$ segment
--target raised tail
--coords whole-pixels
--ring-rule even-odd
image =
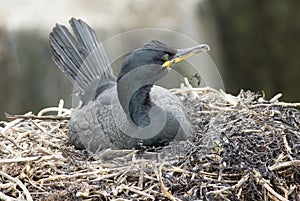
[[[69,21],[74,33],[74,37],[65,26],[56,24],[51,33],[49,34],[51,51],[53,55],[53,60],[57,65],[71,81],[84,104],[96,98],[99,93],[115,84],[115,79],[107,56],[102,44],[99,41],[95,32],[83,20],[73,18]]]

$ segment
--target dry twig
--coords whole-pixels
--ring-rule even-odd
[[[209,88],[194,88],[190,87],[172,90],[182,101],[188,110],[188,114],[194,126],[195,134],[195,142],[179,143],[175,142],[154,152],[143,152],[135,150],[106,150],[94,155],[89,155],[84,151],[75,149],[68,142],[66,125],[72,111],[64,108],[62,100],[58,107],[46,108],[37,115],[30,113],[23,115],[8,115],[10,122],[2,121],[0,128],[0,199],[16,200],[20,199],[37,200],[115,200],[232,200],[247,201],[251,199],[260,200],[299,200],[300,178],[300,112],[294,107],[299,107],[300,103],[285,103],[279,101],[280,94],[275,96],[269,101],[265,100],[259,95],[251,92],[243,91],[237,96],[233,96],[224,92]],[[57,115],[45,116],[50,112],[56,112]]]

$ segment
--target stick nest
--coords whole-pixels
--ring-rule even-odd
[[[268,101],[257,93],[241,91],[237,97],[209,88],[183,88],[172,90],[185,104],[196,133],[194,142],[172,142],[168,146],[150,151],[138,150],[107,150],[94,155],[82,150],[75,150],[68,142],[67,130],[66,125],[70,116],[71,111],[63,108],[63,102],[56,108],[48,108],[42,111],[36,116],[30,113],[23,115],[7,115],[9,121],[0,121],[0,199],[15,200],[161,200],[300,200],[300,120],[299,103],[286,103],[278,101],[280,94]],[[48,111],[56,111],[55,115],[49,115]]]

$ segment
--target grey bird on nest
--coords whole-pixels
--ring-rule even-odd
[[[168,90],[162,87],[153,84],[166,75],[173,65],[195,54],[208,51],[209,47],[205,44],[185,49],[174,49],[161,42],[154,40],[149,42],[142,47],[131,52],[124,61],[120,72],[117,78],[113,75],[106,53],[93,30],[84,21],[73,18],[69,21],[75,35],[71,35],[67,28],[61,25],[56,25],[50,35],[50,43],[53,59],[57,65],[72,82],[83,105],[75,109],[68,124],[70,143],[79,149],[85,149],[94,152],[107,148],[118,149],[127,149],[136,147],[141,143],[145,146],[161,146],[173,140],[191,140],[193,136],[193,130],[191,124],[187,118],[184,108],[179,99]]]

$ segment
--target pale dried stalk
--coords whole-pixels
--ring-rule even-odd
[[[255,169],[253,170],[255,181],[256,179],[256,182],[263,186],[266,190],[274,196],[281,201],[289,201],[289,200],[279,194],[270,186],[268,181],[261,177],[261,175],[259,171]]]
[[[208,195],[213,194],[218,195],[226,191],[236,190],[240,188],[241,188],[242,185],[248,181],[249,177],[249,173],[245,175],[244,175],[235,185],[227,187],[224,187],[219,190],[211,191],[206,194]]]
[[[284,168],[293,166],[294,167],[300,167],[300,160],[292,160],[294,161],[290,161],[278,163],[268,167],[268,169],[272,171]]]
[[[158,169],[155,165],[155,173],[159,182],[163,195],[165,196],[172,201],[180,201],[180,199],[176,198],[168,191],[163,182],[162,177],[162,169],[164,164],[163,165],[162,163]]]
[[[4,172],[0,171],[0,175],[17,184],[23,191],[27,200],[28,201],[33,201],[33,200],[28,190],[24,184],[17,178],[12,177]]]
[[[54,155],[50,156],[43,156],[27,157],[20,158],[4,159],[0,159],[0,164],[13,163],[23,162],[36,161],[45,161],[52,160],[65,161],[66,159],[60,156]]]

